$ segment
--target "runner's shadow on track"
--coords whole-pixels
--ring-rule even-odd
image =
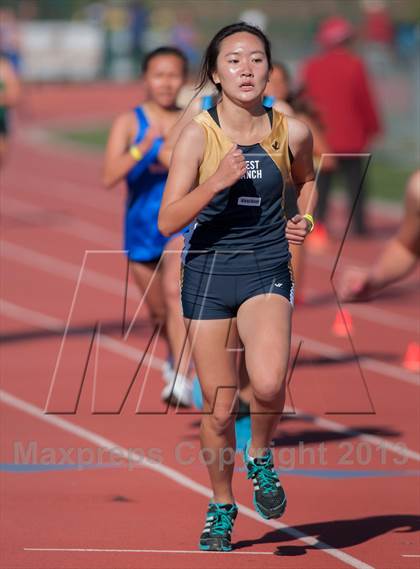
[[[399,356],[397,354],[393,354],[381,352],[373,353],[375,352],[363,353],[359,351],[357,355],[352,353],[348,353],[332,358],[326,356],[310,357],[303,357],[299,356],[296,362],[296,367],[302,366],[337,365],[351,363],[358,361],[362,362],[366,359],[376,359],[390,362],[398,360]]]
[[[277,431],[276,435],[273,439],[273,447],[297,447],[302,443],[306,445],[342,441],[349,440],[359,436],[359,433],[362,433],[379,437],[398,437],[402,435],[402,432],[386,427],[362,426],[353,426],[353,430],[338,432],[321,429],[315,430],[302,430],[291,433],[283,433],[281,428]],[[280,425],[282,425],[287,421],[302,420],[301,417],[294,415],[283,415]],[[195,433],[183,437],[184,440],[197,440],[200,436]],[[190,427],[195,429],[200,428],[201,420],[190,422]],[[312,418],[308,418],[308,422],[312,423]]]
[[[42,330],[38,329],[26,330],[15,332],[3,332],[0,336],[0,344],[42,340],[57,337],[62,338],[65,332],[65,328],[57,328],[58,329],[50,330]],[[150,338],[153,327],[147,320],[142,321],[138,321],[133,327],[130,335]],[[77,325],[68,329],[67,336],[87,336],[91,337],[96,325],[91,323],[81,325]],[[101,333],[122,337],[122,325],[121,321],[101,322]]]
[[[361,426],[359,427],[354,427],[354,431],[340,432],[327,431],[322,429],[316,430],[303,430],[291,433],[278,433],[273,439],[273,447],[299,447],[299,445],[316,445],[320,443],[338,442],[346,440],[350,440],[359,436],[357,431],[370,435],[382,437],[398,437],[403,433],[384,427],[375,427]],[[199,435],[194,433],[183,437],[183,440],[198,440]],[[198,429],[201,421],[194,421],[191,425]]]
[[[382,300],[396,300],[401,302],[402,298],[406,302],[410,300],[410,297],[417,298],[418,294],[418,281],[414,281],[416,282],[398,283],[393,285],[379,292],[371,301]]]
[[[413,533],[420,530],[420,517],[412,515],[384,515],[357,519],[339,520],[291,526],[292,529],[308,536],[314,536],[327,545],[327,548],[341,549],[355,546],[390,532],[399,533]],[[243,540],[234,544],[234,549],[240,549],[263,543],[272,543],[277,544],[295,540],[296,538],[280,530],[267,532],[261,539],[253,540]],[[278,545],[277,549],[273,554],[281,556],[294,556],[303,555],[316,547],[307,545],[289,546]]]
[[[306,445],[311,444],[317,444],[323,442],[335,442],[352,439],[358,436],[357,432],[332,432],[321,430],[303,430],[291,433],[277,433],[273,440],[273,447],[295,447],[302,443]],[[401,435],[401,433],[384,427],[362,427],[354,427],[354,431],[358,431],[370,435],[382,437],[396,437]]]
[[[306,420],[299,416],[298,416],[294,413],[291,413],[283,415],[281,419],[282,423],[286,421],[297,420]],[[199,428],[201,425],[201,419],[198,419],[193,421],[188,425],[192,428]],[[309,419],[309,422],[311,422],[311,419]],[[194,435],[192,438],[196,438]]]

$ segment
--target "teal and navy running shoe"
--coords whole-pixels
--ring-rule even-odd
[[[232,549],[231,542],[231,534],[234,522],[237,516],[238,510],[236,504],[226,504],[210,503],[208,508],[205,525],[202,533],[200,537],[200,549],[207,551],[229,551]]]
[[[268,450],[264,457],[251,459],[249,453],[250,439],[244,450],[244,461],[248,471],[247,477],[253,481],[254,487],[254,505],[256,510],[263,518],[267,519],[278,518],[282,516],[286,508],[287,502],[284,490],[274,469],[273,459],[271,450]]]

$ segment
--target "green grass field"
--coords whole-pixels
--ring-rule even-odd
[[[371,196],[385,200],[392,201],[400,201],[403,195],[405,183],[411,171],[409,167],[388,161],[383,156],[373,157],[371,163],[368,177],[369,191]],[[53,133],[56,139],[73,143],[95,151],[103,151],[105,146],[109,130],[108,127],[97,127],[90,130],[58,130]]]
[[[53,132],[54,136],[61,140],[70,142],[89,147],[94,150],[104,150],[109,131],[109,127],[99,127],[91,130],[71,130],[67,131],[57,130]]]

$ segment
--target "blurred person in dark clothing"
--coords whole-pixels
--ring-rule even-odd
[[[349,198],[349,206],[351,210],[357,196],[363,175],[363,163],[365,158],[359,154],[368,152],[369,144],[375,135],[381,131],[380,122],[374,101],[372,97],[365,67],[361,59],[351,49],[351,43],[355,35],[354,27],[346,20],[340,17],[331,17],[322,23],[317,36],[317,42],[322,46],[322,52],[307,61],[303,70],[303,81],[306,94],[315,105],[325,129],[326,141],[332,153],[344,155],[337,157],[337,170],[321,171],[318,181],[319,200],[317,210],[318,227],[323,225],[328,218],[328,199],[334,172],[340,173],[344,178]],[[365,213],[366,192],[364,188],[360,193],[354,215],[354,232],[360,236],[367,232]]]

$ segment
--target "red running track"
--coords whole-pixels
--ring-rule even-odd
[[[29,136],[19,136],[2,179],[2,242],[1,321],[2,346],[1,373],[1,568],[11,569],[239,568],[269,567],[323,569],[347,567],[393,569],[418,568],[420,563],[419,524],[419,414],[418,377],[401,366],[406,345],[418,335],[419,294],[415,287],[417,274],[368,305],[348,306],[354,322],[353,340],[363,373],[362,379],[348,338],[336,338],[330,330],[337,310],[329,280],[339,241],[321,255],[308,255],[305,285],[306,305],[297,307],[294,319],[294,351],[303,341],[290,386],[287,415],[277,429],[275,454],[280,460],[290,507],[280,522],[264,522],[252,509],[251,488],[238,457],[234,491],[242,509],[234,531],[235,550],[227,555],[196,552],[209,494],[206,469],[199,459],[198,414],[169,412],[160,402],[160,367],[165,355],[161,340],[153,345],[121,412],[116,413],[152,334],[145,309],[141,306],[135,328],[126,340],[121,335],[125,274],[124,258],[120,253],[92,254],[85,251],[119,251],[124,191],[106,192],[99,185],[100,157],[36,142]],[[396,227],[394,221],[373,210],[372,217],[377,237],[365,241],[347,240],[338,270],[350,263],[368,264],[381,248],[384,234]],[[64,96],[57,91],[50,112],[32,96],[35,110],[25,126],[44,126],[50,117],[68,122],[71,115]],[[94,98],[81,90],[72,93],[78,117],[91,110]],[[48,395],[55,377],[50,410],[71,412],[83,374],[85,382],[76,413],[44,413]],[[132,318],[140,301],[133,285],[129,286],[126,311]],[[101,335],[86,366],[93,327],[101,322]],[[343,211],[336,207],[337,225],[344,224]],[[121,92],[121,103],[114,92],[116,108],[130,96]],[[70,311],[79,276],[78,300]],[[142,414],[135,414],[140,393]]]

